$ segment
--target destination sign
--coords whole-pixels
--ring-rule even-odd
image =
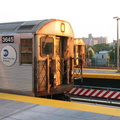
[[[14,43],[14,36],[2,36],[2,43]]]

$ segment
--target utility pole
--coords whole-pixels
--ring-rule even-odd
[[[117,72],[120,72],[119,59],[120,59],[119,50],[119,20],[120,18],[118,17],[112,17],[117,20]]]

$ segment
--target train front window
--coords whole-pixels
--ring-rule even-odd
[[[49,56],[53,55],[53,50],[54,42],[52,41],[54,41],[52,37],[42,37],[41,40],[41,56],[51,55]]]
[[[32,64],[32,39],[21,39],[21,64]]]

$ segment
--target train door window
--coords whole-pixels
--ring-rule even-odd
[[[60,37],[56,37],[56,55],[59,55],[60,57]]]
[[[32,64],[32,39],[21,39],[21,64]]]
[[[54,43],[54,39],[51,37],[41,37],[40,42],[41,40],[41,56],[47,56],[48,55],[52,56],[53,54],[54,48],[53,50]]]

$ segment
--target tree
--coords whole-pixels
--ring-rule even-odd
[[[97,44],[93,46],[88,46],[90,47],[95,51],[93,52],[107,51],[109,51],[110,63],[111,65],[115,65],[116,66],[117,61],[116,63],[117,59],[117,45],[116,44],[112,45],[107,44],[103,43],[101,44]],[[91,58],[89,54],[89,56],[90,60]],[[88,53],[90,54],[92,53]],[[92,60],[93,60],[93,59],[92,58]]]
[[[87,52],[87,58],[89,59],[93,59],[93,54],[91,50],[90,50],[88,51]]]
[[[117,60],[117,45],[115,45],[111,51],[109,53],[110,59],[110,63],[111,63],[115,64]]]
[[[110,44],[103,43],[101,44],[97,44],[93,46],[91,46],[92,48],[95,52],[104,51],[104,50],[108,51],[112,49],[112,46],[108,45]]]

